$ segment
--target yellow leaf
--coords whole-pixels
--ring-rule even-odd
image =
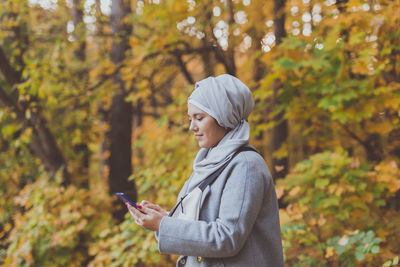
[[[309,223],[311,226],[312,224],[312,226],[317,224],[317,222],[315,218],[312,218]]]
[[[334,248],[332,247],[327,247],[326,251],[325,258],[328,258],[334,255]]]
[[[122,75],[122,80],[126,82],[126,81],[133,80],[135,78],[136,74],[135,72],[128,72],[130,73],[126,73]]]
[[[297,186],[293,188],[293,190],[292,188],[288,194],[289,196],[293,196],[297,195],[300,191],[301,190],[300,186]]]
[[[135,37],[134,37],[130,39],[129,42],[130,46],[133,47],[138,44],[139,44],[139,39]]]
[[[340,185],[338,186],[337,187],[335,193],[337,196],[341,196],[342,194],[345,190],[344,186]]]
[[[370,72],[366,65],[360,62],[357,62],[352,65],[352,71],[355,73],[366,75]]]
[[[327,221],[323,215],[320,215],[320,217],[318,221],[318,225],[320,226],[324,225]]]
[[[279,211],[280,223],[281,227],[282,226],[287,223],[290,222],[290,218],[288,214],[285,210],[281,209]]]
[[[362,200],[363,200],[368,203],[368,202],[372,202],[373,200],[373,195],[371,193],[365,192],[362,196]]]
[[[291,217],[292,220],[297,220],[303,218],[303,214],[302,214],[305,209],[304,207],[300,206],[296,203],[292,204],[289,204],[286,210],[287,210],[287,214]]]
[[[94,69],[90,71],[89,74],[90,79],[95,79],[97,77],[98,73],[97,69]]]
[[[285,190],[283,186],[276,185],[278,186],[276,186],[276,190],[277,198],[280,199],[283,195]]]
[[[112,64],[111,66],[109,66],[105,69],[104,73],[107,75],[108,75],[112,74],[115,70],[115,68]]]

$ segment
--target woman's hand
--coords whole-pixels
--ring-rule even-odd
[[[138,207],[137,209],[132,206],[128,204],[127,206],[137,225],[141,226],[143,228],[154,231],[159,231],[159,228],[162,217],[168,215],[167,212],[157,205],[149,202],[147,201],[142,201]]]
[[[145,200],[142,200],[140,204],[140,206],[141,206],[155,210],[162,214],[164,215],[162,216],[168,216],[168,213],[158,205],[157,205]]]

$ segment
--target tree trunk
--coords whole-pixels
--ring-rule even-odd
[[[280,149],[287,139],[288,135],[288,124],[286,119],[284,119],[284,112],[281,112],[275,116],[274,121],[278,123],[273,129],[272,147],[274,152]],[[276,43],[276,46],[279,46],[286,35],[284,27],[285,17],[285,13],[284,8],[286,0],[274,0],[274,15],[275,13],[274,24],[275,26],[274,31]],[[285,177],[288,171],[288,157],[284,157],[280,158],[273,157],[273,167],[272,169],[275,179]],[[273,108],[280,104],[279,97],[279,91],[282,86],[280,79],[276,79],[273,83]]]
[[[235,51],[235,45],[233,35],[233,24],[235,23],[234,18],[234,11],[233,4],[232,0],[225,1],[228,14],[227,23],[229,27],[228,46],[225,52],[222,47],[218,43],[218,41],[214,34],[212,34],[213,42],[213,49],[215,56],[216,60],[223,64],[226,72],[231,75],[236,76],[236,72]]]
[[[254,85],[251,89],[256,91],[260,86],[260,81],[265,77],[267,68],[264,62],[262,62],[261,58],[263,54],[262,41],[265,35],[266,27],[265,29],[265,24],[260,24],[259,21],[266,21],[266,17],[263,11],[265,3],[266,4],[264,0],[258,0],[251,3],[251,7],[253,16],[251,17],[254,27],[252,31],[249,31],[249,35],[252,39],[252,44],[250,50],[250,55],[254,56],[252,70]],[[263,141],[265,137],[265,131],[260,131],[255,137],[259,144],[263,144],[256,147],[258,151],[259,151],[261,155],[265,155],[266,147]],[[265,123],[265,119],[269,113],[269,109],[265,109],[262,111],[263,115],[261,119],[256,122],[258,123]]]
[[[207,8],[205,14],[205,22],[204,31],[205,35],[203,39],[202,38],[203,45],[206,49],[201,53],[201,57],[203,64],[203,72],[205,77],[214,76],[215,74],[215,70],[214,72],[216,62],[215,61],[214,55],[212,49],[211,49],[213,41],[212,34],[213,36],[213,30],[214,26],[210,22],[212,19],[212,10],[206,6],[205,8]]]
[[[82,0],[73,0],[72,19],[74,27],[75,46],[74,54],[79,63],[78,71],[77,75],[80,81],[87,80],[88,72],[85,68],[86,54],[86,26],[83,21]],[[75,153],[78,154],[81,160],[80,169],[80,173],[82,178],[79,182],[80,185],[85,188],[89,188],[89,174],[90,152],[88,145],[84,141],[74,146]],[[89,114],[89,103],[86,103],[84,107]],[[87,119],[85,119],[84,124],[87,125],[88,123]],[[83,134],[86,135],[86,130],[85,128]],[[85,141],[89,138],[84,138]]]
[[[74,54],[77,59],[82,62],[84,62],[86,58],[86,44],[85,39],[81,38],[86,35],[85,34],[86,31],[85,28],[86,27],[83,21],[83,14],[81,0],[73,0],[72,19],[74,27],[74,34],[76,41],[78,47],[75,49]]]
[[[16,115],[17,122],[22,124],[26,127],[32,127],[32,137],[29,145],[33,154],[40,159],[46,170],[52,174],[59,170],[62,167],[64,167],[63,174],[63,185],[66,186],[70,183],[70,177],[67,168],[67,164],[60,149],[57,145],[54,136],[47,127],[47,122],[41,115],[39,111],[29,110],[30,114],[30,118],[24,115],[29,108],[29,103],[19,101],[18,92],[16,89],[13,94],[9,95],[4,89],[0,87],[0,104],[4,107],[10,108]],[[0,69],[11,88],[21,82],[19,73],[13,68],[1,47],[0,48]],[[31,99],[35,99],[34,95]]]
[[[132,173],[132,149],[132,104],[124,100],[128,94],[123,81],[119,70],[114,73],[113,82],[116,87],[112,100],[112,104],[110,112],[110,125],[109,140],[110,156],[108,161],[109,165],[109,187],[110,193],[123,192],[129,196],[132,200],[137,201],[137,194],[135,184],[127,179]],[[130,12],[130,7],[128,1],[118,0],[113,0],[112,4],[111,23],[113,39],[111,54],[111,59],[114,64],[118,66],[125,58],[125,52],[129,49],[128,40],[132,27],[123,22],[124,17]],[[118,221],[123,221],[126,209],[115,209],[113,216]]]
[[[228,25],[229,25],[228,48],[225,54],[226,54],[226,62],[227,64],[225,66],[228,73],[234,76],[236,76],[236,72],[235,51],[235,43],[229,40],[233,40],[233,25],[235,22],[234,18],[234,14],[233,1],[231,0],[227,0],[226,3],[227,3],[227,7],[229,14]]]
[[[214,72],[216,61],[215,63],[215,59],[211,49],[208,49],[202,53],[201,56],[203,64],[203,72],[205,76],[206,77],[215,76],[215,70]],[[206,38],[203,38],[203,44],[205,47],[208,46],[208,42],[207,42]]]

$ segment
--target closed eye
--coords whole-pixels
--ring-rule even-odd
[[[200,121],[205,117],[196,117],[193,119]],[[189,124],[192,120],[190,117],[188,120]]]

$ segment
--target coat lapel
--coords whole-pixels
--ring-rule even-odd
[[[201,208],[206,198],[210,193],[211,189],[210,191],[210,185],[208,185],[204,190],[202,194],[200,205]]]

